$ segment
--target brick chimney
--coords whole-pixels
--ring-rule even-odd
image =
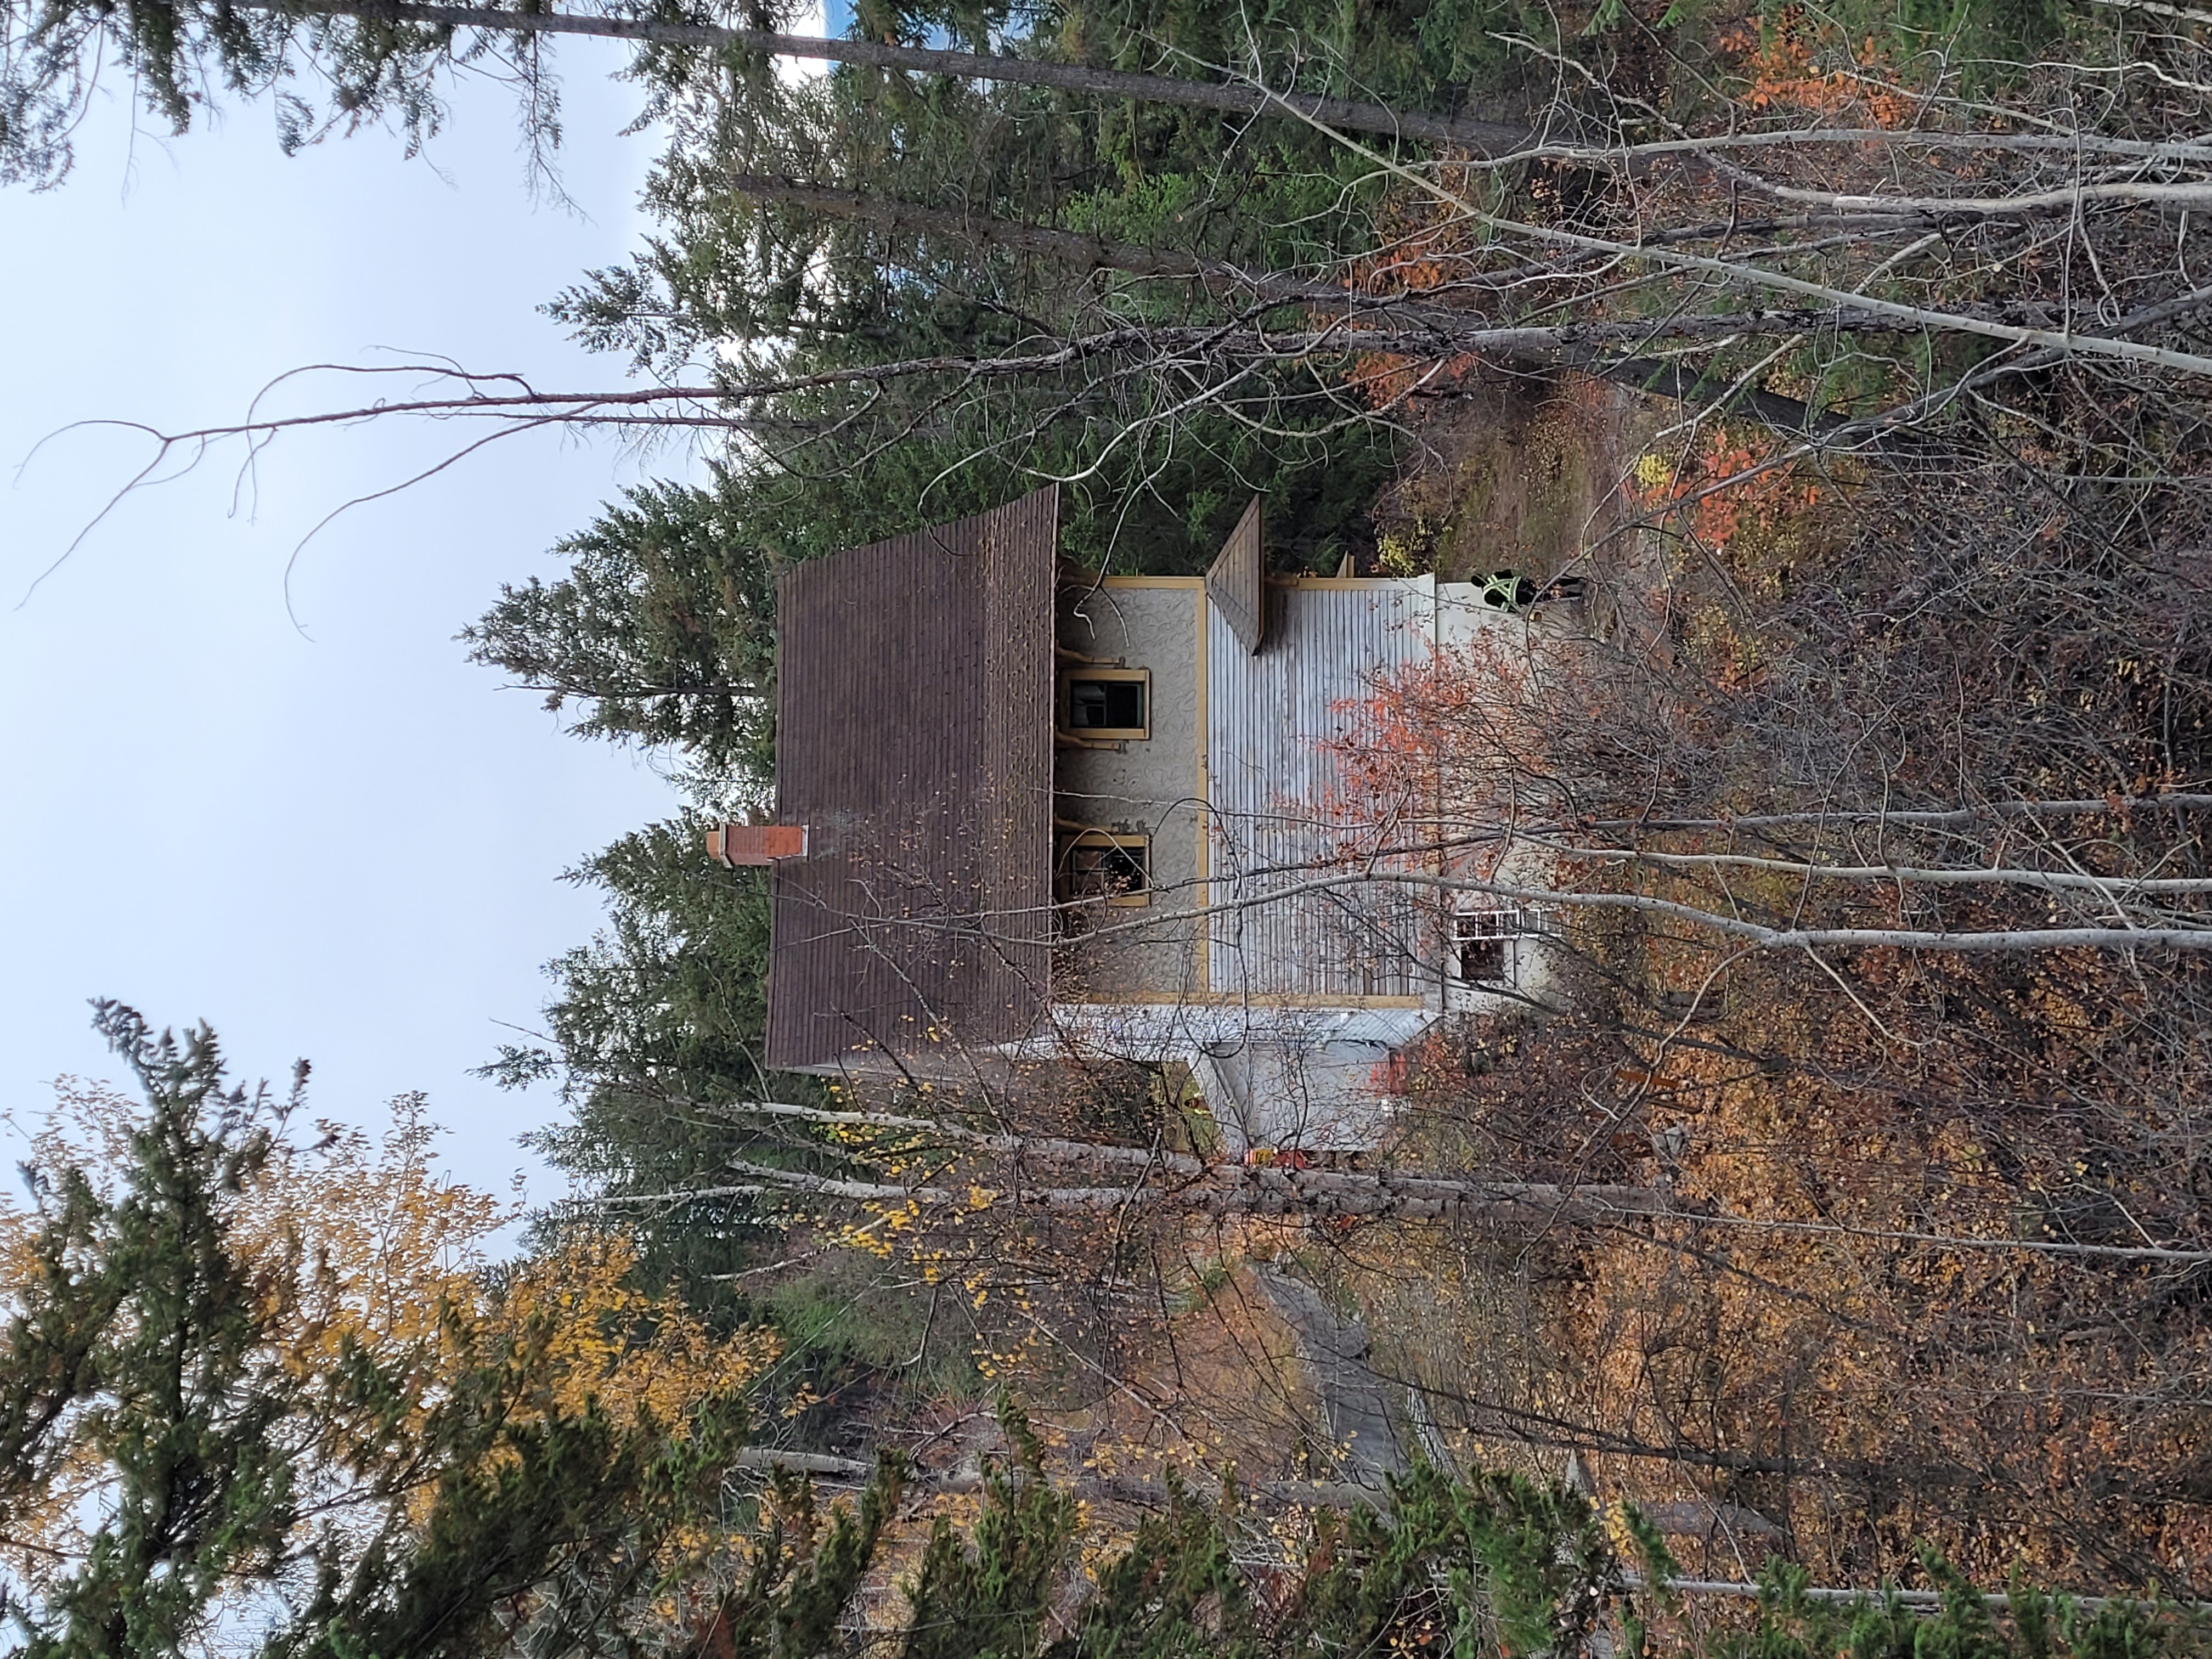
[[[777,859],[804,856],[807,848],[806,826],[758,825],[731,822],[706,831],[707,853],[710,859],[731,868],[766,866]]]

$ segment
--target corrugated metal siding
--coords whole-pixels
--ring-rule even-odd
[[[1269,645],[1256,657],[1238,649],[1228,623],[1217,613],[1209,621],[1207,767],[1212,823],[1210,905],[1258,899],[1328,872],[1340,853],[1349,817],[1338,802],[1342,783],[1331,745],[1353,732],[1376,679],[1430,655],[1435,610],[1431,578],[1368,586],[1285,586],[1272,591]],[[1304,996],[1425,995],[1437,990],[1434,931],[1415,889],[1379,884],[1265,902],[1214,917],[1209,922],[1208,988],[1221,994]]]
[[[986,514],[796,566],[779,582],[778,820],[810,826],[808,855],[775,864],[767,1064],[786,1069],[830,1069],[875,1052],[920,1060],[964,1043],[1005,1042],[1028,1034],[1048,995],[1052,758],[1053,617],[1057,495],[1050,488]]]
[[[1364,1150],[1379,1145],[1383,1139],[1393,1103],[1382,1076],[1392,1051],[1381,1044],[1333,1042],[1303,1048],[1283,1045],[1254,1045],[1209,1060],[1212,1074],[1229,1098],[1219,1104],[1206,1097],[1236,1156],[1252,1147],[1301,1149],[1310,1152]]]
[[[1389,1059],[1435,1025],[1437,1012],[1415,1008],[1352,1009],[1252,1005],[1160,1003],[1140,1005],[1060,1005],[1054,1010],[1054,1031],[1063,1052],[1083,1055],[1109,1054],[1153,1062],[1179,1060],[1188,1065],[1235,1156],[1253,1146],[1351,1151],[1379,1144],[1392,1104],[1390,1091],[1379,1073]]]
[[[1183,1001],[1139,1003],[1060,1003],[1053,1009],[1053,1036],[1065,1053],[1081,1054],[1110,1054],[1152,1061],[1188,1058],[1199,1049],[1226,1052],[1249,1046],[1274,1044],[1306,1048],[1329,1042],[1359,1043],[1398,1049],[1413,1042],[1433,1026],[1438,1015],[1431,1009],[1409,1007],[1340,1007]]]

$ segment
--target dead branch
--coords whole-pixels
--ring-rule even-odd
[[[1707,818],[1632,818],[1593,819],[1581,824],[1532,824],[1533,833],[1553,833],[1575,828],[1595,831],[1644,830],[1656,833],[1851,824],[1873,826],[1963,827],[1993,819],[2062,819],[2152,811],[2212,811],[2212,794],[2178,793],[2048,801],[2002,800],[1964,806],[1922,809],[1832,809]]]
[[[1954,932],[1898,927],[1775,928],[1650,895],[1540,888],[1470,878],[1375,869],[1286,884],[1260,893],[1176,912],[1175,921],[1186,922],[1231,915],[1309,895],[1370,886],[1395,885],[1478,894],[1534,906],[1638,911],[1680,921],[1741,940],[1762,951],[1798,951],[1827,947],[1890,949],[1910,951],[1971,952],[2086,948],[2103,951],[2212,950],[2212,926],[2081,927]],[[1158,929],[1158,920],[1101,925],[1089,931],[1090,939]],[[940,924],[901,923],[904,926],[937,927]]]
[[[485,7],[414,3],[410,0],[291,0],[282,9],[289,13],[425,24],[447,29],[466,27],[519,35],[568,34],[717,51],[735,48],[769,56],[852,64],[875,68],[1042,87],[1115,100],[1163,103],[1243,115],[1263,115],[1285,108],[1306,119],[1350,131],[1429,143],[1459,144],[1486,151],[1521,145],[1532,135],[1527,128],[1469,118],[1393,110],[1381,106],[1297,93],[1273,93],[1243,83],[1218,83],[1024,58],[902,46],[866,39],[794,36],[769,31],[631,17],[514,10]]]
[[[1964,869],[1896,866],[1837,866],[1735,854],[1672,853],[1632,848],[1581,848],[1539,842],[1556,856],[1571,862],[1607,861],[1643,863],[1666,868],[1746,868],[1816,879],[1901,885],[2002,885],[2061,892],[2083,892],[2119,902],[2135,895],[2212,893],[2212,878],[2106,877],[2027,869],[1988,868]]]
[[[2014,325],[1872,296],[1738,262],[1526,222],[1486,210],[1430,174],[1339,136],[1338,142],[1356,151],[1379,169],[1431,196],[1471,224],[1510,239],[1627,260],[1644,259],[1659,266],[1709,276],[1729,289],[1786,292],[1818,301],[1824,306],[1859,308],[1909,327],[1972,334],[2015,345],[2033,345],[2172,369],[2194,375],[2212,375],[2212,358],[2112,337]]]
[[[741,1184],[591,1200],[592,1207],[622,1207],[785,1193],[854,1202],[979,1210],[1000,1203],[1048,1210],[1091,1211],[1167,1206],[1191,1214],[1456,1221],[1539,1229],[1563,1222],[1593,1222],[1606,1217],[1674,1213],[1667,1194],[1645,1188],[1601,1185],[1571,1187],[1553,1183],[1223,1164],[1174,1185],[981,1188],[961,1193],[927,1186],[851,1180],[731,1159],[724,1166],[750,1179]]]

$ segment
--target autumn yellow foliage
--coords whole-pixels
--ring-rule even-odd
[[[396,1512],[411,1525],[428,1518],[441,1476],[457,1473],[427,1454],[398,1491],[391,1485],[394,1449],[418,1443],[465,1372],[490,1364],[507,1368],[512,1426],[597,1412],[615,1424],[680,1425],[697,1405],[748,1387],[777,1357],[774,1334],[753,1328],[718,1335],[675,1297],[639,1285],[634,1245],[618,1235],[577,1230],[514,1261],[501,1263],[499,1233],[519,1218],[519,1206],[448,1179],[434,1167],[435,1130],[418,1096],[394,1102],[391,1127],[379,1139],[336,1122],[319,1122],[308,1146],[283,1137],[226,1200],[227,1242],[258,1297],[251,1375],[295,1403],[281,1432],[306,1454],[303,1513]],[[115,1198],[127,1169],[137,1103],[99,1085],[64,1079],[24,1167],[35,1195],[78,1173],[104,1200]],[[74,1449],[0,1536],[0,1560],[33,1588],[83,1555],[106,1467],[90,1437],[67,1440]],[[42,1271],[42,1208],[0,1198],[0,1316],[12,1315]],[[508,1441],[495,1439],[485,1455],[497,1463],[515,1455]],[[356,1383],[365,1361],[381,1382],[366,1395]]]

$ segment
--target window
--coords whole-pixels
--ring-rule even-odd
[[[1056,884],[1065,902],[1103,902],[1115,905],[1145,905],[1150,901],[1149,838],[1088,830],[1065,843],[1060,862],[1060,878]]]
[[[1507,984],[1511,978],[1508,945],[1512,941],[1536,936],[1540,931],[1539,916],[1534,909],[1516,907],[1456,912],[1452,918],[1452,941],[1459,979],[1468,983]]]
[[[1062,677],[1060,714],[1063,730],[1075,735],[1104,740],[1149,738],[1149,670],[1087,667]]]

